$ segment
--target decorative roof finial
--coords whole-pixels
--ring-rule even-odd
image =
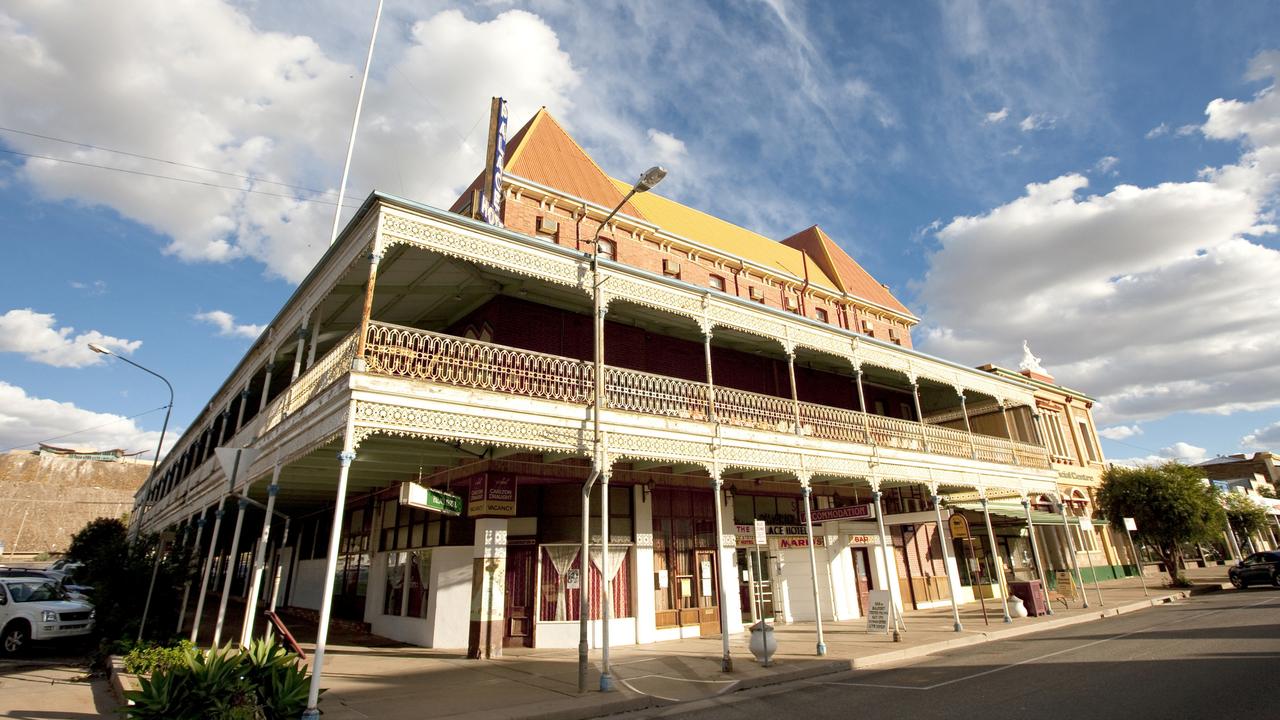
[[[1043,375],[1049,375],[1041,364],[1041,360],[1031,352],[1028,342],[1024,338],[1023,347],[1023,357],[1019,364],[1019,369]]]

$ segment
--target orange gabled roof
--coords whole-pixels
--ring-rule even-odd
[[[548,187],[557,189],[607,208],[614,208],[623,197],[606,174],[549,113],[545,107],[538,110],[528,123],[517,132],[508,143],[504,168],[507,172]],[[620,211],[638,219],[647,218],[629,202]]]
[[[822,230],[814,225],[783,240],[783,244],[804,252],[832,278],[843,292],[910,316],[915,317],[888,289],[877,281]]]

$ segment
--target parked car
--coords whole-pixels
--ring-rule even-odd
[[[73,575],[75,571],[82,567],[83,563],[68,560],[64,558],[54,562],[45,571],[62,576]]]
[[[72,600],[88,600],[94,589],[90,586],[77,584],[72,575],[61,576],[51,571],[31,568],[0,566],[0,577],[14,577],[43,578],[56,582],[65,590]]]
[[[43,577],[6,576],[0,578],[0,654],[14,655],[25,651],[32,640],[41,641],[84,636],[92,633],[95,614],[93,605],[82,600],[73,600],[56,580]]]
[[[1267,551],[1253,554],[1247,557],[1243,561],[1229,569],[1228,574],[1232,585],[1237,588],[1244,588],[1250,585],[1269,584],[1276,587],[1280,587],[1280,551]]]

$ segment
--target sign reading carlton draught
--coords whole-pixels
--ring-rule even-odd
[[[462,511],[462,498],[458,495],[427,487],[411,482],[401,484],[399,498],[400,504],[454,516],[460,515]]]
[[[834,508],[815,509],[811,511],[813,524],[839,520],[866,520],[875,518],[874,505],[870,504],[860,504]]]
[[[962,539],[970,537],[970,528],[966,517],[959,513],[954,513],[947,522],[952,539]]]
[[[511,517],[516,515],[516,479],[508,475],[484,474],[471,480],[468,509],[468,514],[472,517],[481,517],[492,516]]]

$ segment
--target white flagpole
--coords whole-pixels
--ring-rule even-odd
[[[383,7],[383,0],[379,0],[358,98],[347,151],[334,218],[330,244],[336,241],[338,235],[340,216],[342,211],[349,171],[361,113],[363,101]]]

